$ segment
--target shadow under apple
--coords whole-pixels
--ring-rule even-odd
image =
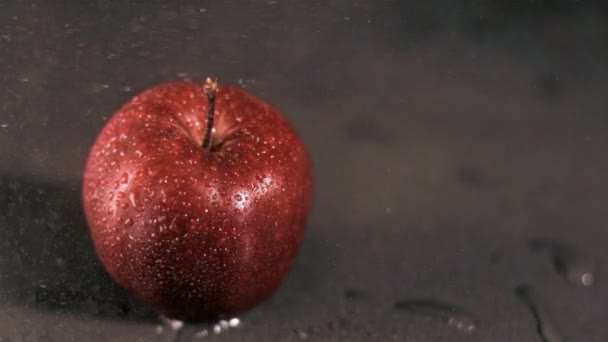
[[[22,177],[0,175],[0,303],[17,304],[33,309],[70,312],[79,315],[110,319],[145,321],[157,320],[153,311],[136,302],[127,292],[114,283],[96,257],[89,235],[81,203],[81,187],[79,182],[64,184],[50,183]]]

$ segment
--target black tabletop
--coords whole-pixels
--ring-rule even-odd
[[[0,1],[0,303],[0,341],[193,341],[212,339],[231,341],[596,341],[608,341],[608,293],[606,289],[608,174],[607,154],[608,8],[599,1],[220,1],[96,1]],[[217,75],[221,82],[238,84],[281,109],[299,131],[315,162],[315,203],[305,240],[289,278],[273,298],[239,317],[240,325],[215,336],[212,323],[173,331],[152,311],[138,303],[111,281],[93,252],[81,206],[81,176],[89,147],[111,114],[136,93],[155,84],[173,80],[203,80],[206,75]]]

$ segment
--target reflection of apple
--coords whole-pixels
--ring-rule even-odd
[[[84,175],[83,194],[84,207],[97,253],[112,277],[138,298],[169,317],[190,320],[202,320],[218,315],[235,313],[249,308],[271,295],[279,286],[293,260],[302,239],[312,197],[312,172],[309,158],[303,144],[285,118],[271,106],[240,89],[208,80],[205,84],[184,82],[163,84],[143,92],[118,111],[105,126],[91,150]],[[212,137],[207,144],[204,137]]]

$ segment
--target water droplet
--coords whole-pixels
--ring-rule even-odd
[[[194,334],[193,336],[195,339],[199,339],[207,337],[209,334],[208,330],[206,329],[204,329]]]
[[[127,173],[123,173],[123,174],[120,179],[121,183],[124,184],[128,183],[129,178],[129,174]]]
[[[126,196],[124,192],[120,191],[122,192],[118,192],[117,197],[120,198],[125,198],[125,196]]]
[[[308,338],[308,334],[305,330],[299,329],[298,330],[297,328],[296,333],[301,340],[306,340]]]
[[[563,242],[548,238],[533,238],[528,241],[528,245],[530,250],[535,253],[539,253],[544,252],[548,253],[550,258],[557,273],[561,275],[564,279],[573,284],[584,286],[592,286],[595,280],[595,265],[594,260],[586,256],[578,249]]]
[[[407,311],[414,314],[426,316],[440,321],[455,329],[465,333],[473,333],[478,327],[478,320],[474,315],[463,309],[457,306],[444,302],[431,299],[415,299],[411,300],[405,300],[396,302],[393,307],[397,310],[402,311]]]
[[[133,225],[134,223],[133,219],[131,218],[129,218],[125,220],[124,223],[127,227],[129,227]]]
[[[178,331],[179,330],[183,327],[184,323],[183,321],[171,319],[164,316],[160,316],[161,321],[167,326],[174,331]]]
[[[591,286],[594,282],[594,278],[593,274],[589,273],[583,273],[583,274],[581,277],[581,281],[584,286]]]
[[[137,207],[137,203],[136,202],[134,193],[130,193],[129,198],[131,204],[134,208]]]
[[[240,319],[236,317],[234,317],[228,321],[229,326],[232,328],[238,327],[240,324]]]
[[[239,194],[238,194],[234,196],[234,199],[239,202],[241,202],[243,199],[241,195]]]
[[[526,284],[521,284],[515,290],[515,295],[529,308],[537,323],[537,332],[542,341],[549,342],[562,342],[563,340],[556,326],[551,319],[536,290],[532,287]]]

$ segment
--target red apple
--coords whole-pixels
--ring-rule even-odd
[[[179,82],[163,84],[144,91],[115,113],[100,134],[90,152],[84,175],[83,204],[96,252],[112,277],[136,297],[169,317],[197,321],[224,314],[233,314],[248,309],[268,297],[277,289],[293,261],[302,239],[312,197],[312,172],[309,157],[300,139],[285,118],[273,107],[241,89],[226,85],[219,86],[208,78],[207,83]],[[212,138],[204,144],[205,137]]]

